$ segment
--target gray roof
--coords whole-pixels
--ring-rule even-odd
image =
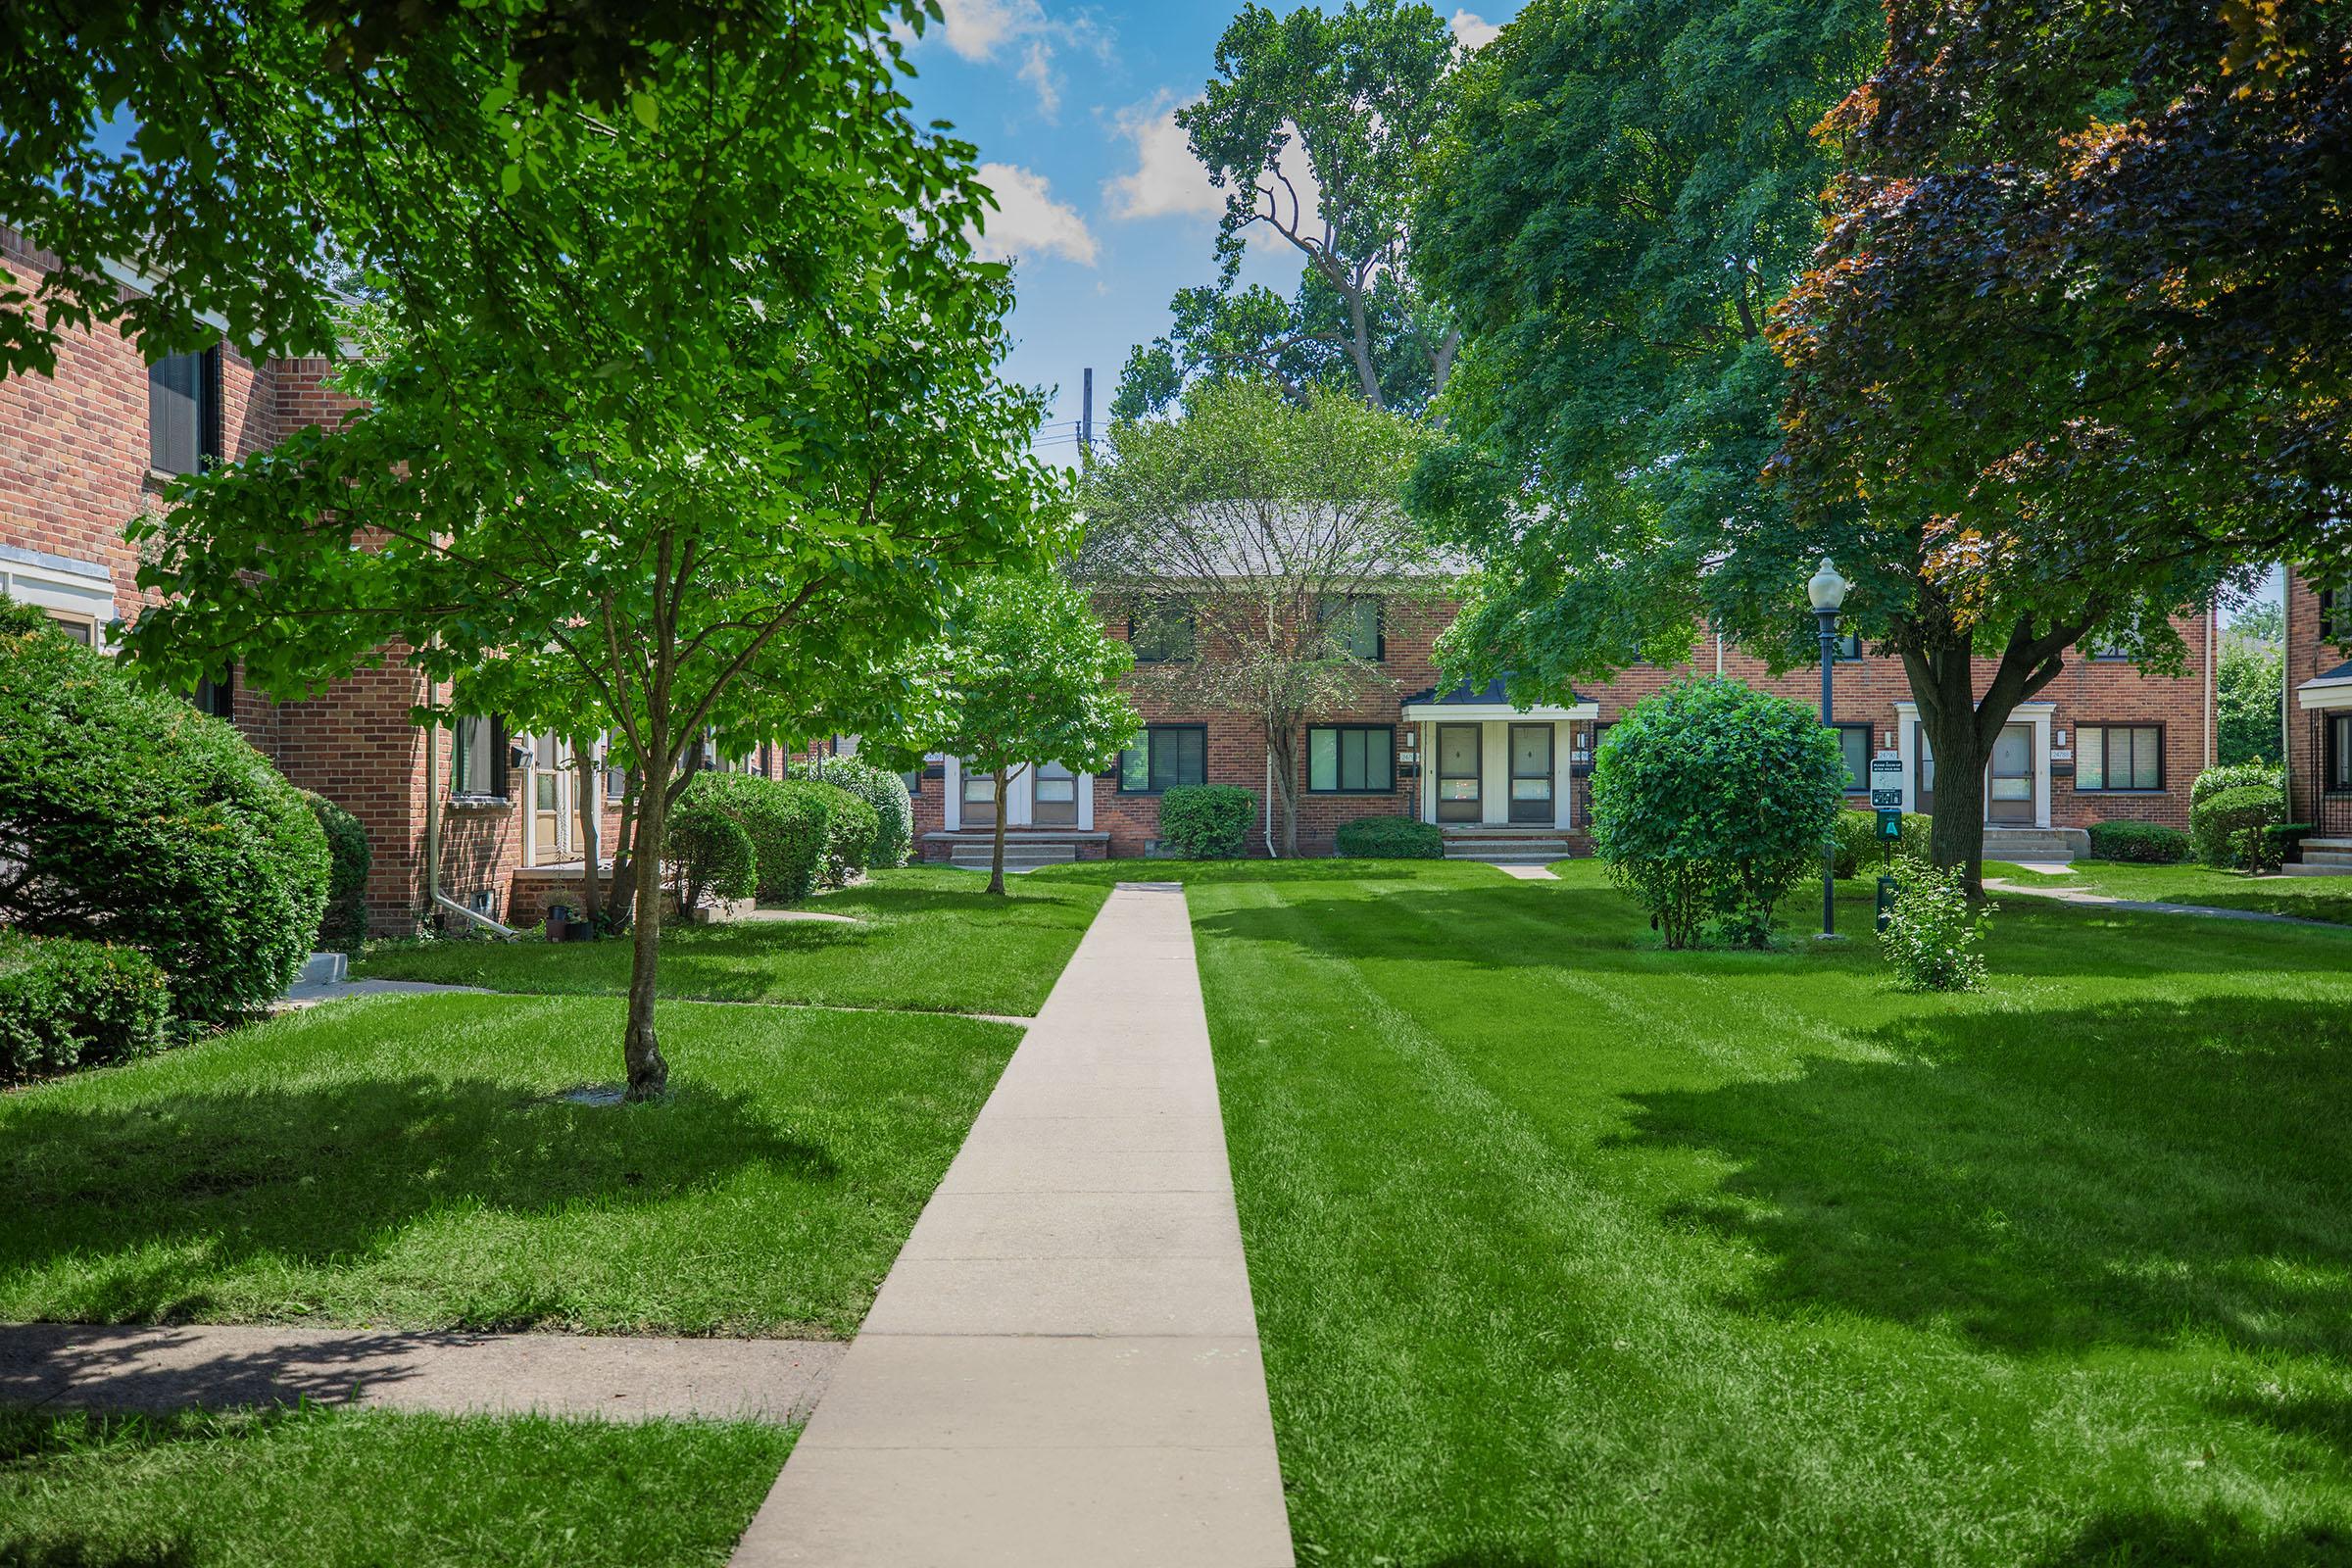
[[[1402,698],[1402,706],[1514,706],[1507,697],[1507,674],[1498,676],[1474,689],[1466,678],[1440,694],[1439,688],[1433,687]],[[1531,706],[1572,706],[1584,700],[1580,694],[1572,693],[1566,704],[1544,704]]]

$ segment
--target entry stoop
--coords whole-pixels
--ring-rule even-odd
[[[1044,830],[1012,828],[1007,830],[1004,851],[1004,869],[1011,872],[1103,858],[1108,835],[1099,830]],[[973,829],[951,833],[939,832],[924,835],[925,859],[942,860],[957,868],[987,872],[993,859],[993,834],[987,830]]]
[[[2281,867],[2286,874],[2305,876],[2352,876],[2352,838],[2338,837],[2305,838],[2301,843],[2301,861]]]
[[[1443,828],[1445,858],[1502,865],[1539,865],[1575,857],[1578,843],[1567,833],[1556,828],[1525,827],[1450,826]]]
[[[1983,858],[2013,862],[2067,862],[2089,854],[2088,832],[2079,828],[2048,828],[2003,827],[1988,825],[1984,830]]]

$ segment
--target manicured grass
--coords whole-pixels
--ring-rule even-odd
[[[662,934],[662,995],[721,1001],[788,1002],[1029,1015],[1040,1006],[1103,899],[1105,888],[1086,879],[1043,883],[1031,875],[1009,879],[1009,896],[991,898],[975,874],[942,868],[910,867],[876,872],[867,884],[813,900],[808,908],[855,917],[864,923],[788,922],[673,927]],[[354,967],[359,976],[469,985],[514,992],[611,995],[625,992],[631,960],[627,942],[564,944],[466,941],[382,949],[367,954]]]
[[[1016,1030],[967,1019],[664,1003],[657,1015],[673,1086],[667,1102],[639,1106],[576,1104],[552,1098],[572,1087],[619,1079],[622,1006],[618,1000],[448,995],[361,999],[290,1015],[157,1057],[0,1096],[0,1321],[287,1321],[684,1334],[842,1336],[852,1332],[1017,1041]]]
[[[2073,862],[2065,876],[2051,876],[2003,862],[1985,862],[1984,874],[2028,887],[2042,886],[2081,890],[2128,900],[2181,903],[2275,913],[2352,924],[2352,877],[2256,876],[2190,863],[2165,866],[2085,859]]]
[[[1864,885],[1839,911],[1853,942],[1825,948],[1794,932],[1784,952],[1668,954],[1588,861],[1557,884],[1511,882],[1483,866],[1154,867],[1187,879],[1299,1560],[1348,1564],[2344,1563],[2352,1543],[2352,935],[2007,901],[1996,920],[1988,993],[1924,998],[1890,990],[1874,951]]]
[[[464,1568],[486,1563],[572,1568],[683,1568],[723,1563],[791,1447],[789,1431],[751,1424],[614,1424],[310,1410],[149,1418],[0,1412],[0,1563],[54,1568]]]

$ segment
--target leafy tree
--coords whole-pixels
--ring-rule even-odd
[[[1283,855],[1296,856],[1299,732],[1310,717],[1355,705],[1366,692],[1393,685],[1375,658],[1351,649],[1349,616],[1370,600],[1405,606],[1438,590],[1437,562],[1397,497],[1428,437],[1416,423],[1335,392],[1314,389],[1295,405],[1266,383],[1234,381],[1200,387],[1174,420],[1114,423],[1105,458],[1091,468],[1085,488],[1088,524],[1081,564],[1086,579],[1138,624],[1178,629],[1201,654],[1153,662],[1146,678],[1174,701],[1246,715],[1261,726],[1272,761]]]
[[[1603,679],[1636,661],[1678,662],[1708,621],[1778,667],[1804,661],[1814,645],[1802,585],[1826,553],[1853,582],[1845,626],[1902,662],[1939,770],[1933,853],[1976,878],[1982,844],[1984,764],[2009,713],[2057,676],[2070,650],[2094,634],[2132,649],[2148,669],[2178,669],[2185,652],[2168,614],[2203,603],[2222,573],[2214,562],[2120,534],[2053,534],[2043,514],[1980,507],[1964,525],[1930,508],[1890,504],[1879,488],[1834,496],[1787,471],[1781,416],[1792,380],[1772,315],[1813,255],[1815,197],[1832,166],[1808,128],[1872,68],[1883,39],[1883,12],[1864,0],[1762,0],[1728,11],[1692,0],[1635,8],[1539,0],[1467,66],[1415,234],[1426,277],[1469,334],[1446,401],[1449,441],[1417,474],[1411,504],[1482,564],[1467,611],[1440,645],[1446,666],[1479,677],[1509,671],[1515,696],[1560,701],[1576,681]]]
[[[1005,783],[1023,767],[1055,762],[1075,772],[1106,772],[1143,721],[1118,685],[1133,663],[1128,648],[1105,635],[1101,616],[1080,590],[1056,571],[983,575],[965,586],[937,644],[911,662],[935,673],[934,707],[908,749],[944,751],[995,778],[997,803],[989,893],[1004,894]]]
[[[1405,240],[1418,165],[1440,122],[1455,45],[1447,23],[1427,4],[1351,0],[1336,17],[1303,7],[1281,19],[1255,3],[1245,7],[1218,40],[1215,77],[1176,117],[1215,186],[1228,192],[1217,242],[1220,283],[1178,291],[1171,333],[1130,355],[1112,413],[1130,419],[1165,407],[1194,379],[1270,379],[1297,400],[1311,386],[1348,389],[1372,408],[1418,409],[1445,386],[1460,339],[1414,282]],[[1236,277],[1249,238],[1263,230],[1298,253],[1304,268],[1297,297],[1286,301],[1266,287],[1235,289]],[[1283,155],[1296,146],[1313,186],[1303,193]]]
[[[0,211],[58,258],[32,296],[0,297],[0,375],[51,371],[64,330],[117,321],[153,355],[216,340],[202,314],[224,316],[233,337],[267,354],[333,352],[339,332],[326,283],[374,247],[347,229],[353,215],[339,198],[387,141],[469,153],[485,89],[540,105],[565,97],[591,113],[634,104],[671,51],[796,38],[814,67],[846,30],[871,34],[894,60],[901,46],[882,27],[891,19],[919,33],[937,5],[866,0],[506,0],[490,6],[466,0],[259,0],[234,6],[156,5],[137,0],[93,0],[72,6],[0,6]],[[480,199],[488,221],[528,224],[533,207],[490,192]],[[155,289],[126,294],[107,270],[109,261],[141,264]],[[373,223],[399,229],[416,215],[387,207]],[[512,146],[520,167],[534,161],[527,139]]]
[[[1038,401],[998,381],[1005,274],[971,263],[964,235],[980,214],[968,148],[914,130],[867,8],[810,11],[795,30],[728,52],[684,48],[659,54],[622,117],[560,97],[539,105],[506,91],[511,62],[466,59],[468,122],[412,139],[396,122],[365,153],[360,181],[328,191],[383,302],[346,380],[363,413],[175,487],[169,512],[141,522],[152,560],[141,581],[170,597],[129,633],[132,650],[170,679],[235,654],[252,683],[280,696],[305,691],[405,642],[411,662],[439,678],[531,649],[563,661],[645,775],[631,845],[636,941],[624,1049],[631,1097],[659,1095],[667,1077],[653,1028],[663,837],[688,754],[710,732],[750,731],[796,694],[809,712],[863,704],[973,568],[1044,557],[1053,541],[1034,505],[1049,480],[1025,454]]]
[[[2281,606],[2269,603],[2223,629],[2217,662],[2216,723],[2218,760],[2223,765],[2252,762],[2278,764],[2284,760],[2282,723],[2284,694],[2283,620]]]

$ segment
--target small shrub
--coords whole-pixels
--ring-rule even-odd
[[[696,799],[691,788],[671,812],[666,827],[666,852],[673,873],[681,915],[708,901],[752,897],[758,885],[758,858],[752,836],[730,811],[709,795]]]
[[[318,942],[322,951],[357,952],[368,937],[368,921],[366,898],[372,856],[363,824],[355,815],[321,795],[305,790],[304,797],[325,837],[329,860],[326,905]]]
[[[1851,809],[1841,810],[1838,823],[1838,841],[1836,873],[1838,878],[1850,878],[1867,868],[1872,875],[1887,858],[1887,842],[1878,837],[1876,811]],[[1929,859],[1932,817],[1921,813],[1903,813],[1900,820],[1901,837],[1893,844],[1894,853]]]
[[[1257,808],[1257,797],[1247,789],[1226,785],[1171,786],[1161,797],[1159,812],[1160,843],[1177,858],[1193,859],[1231,858],[1241,855]]]
[[[1768,940],[1773,909],[1798,879],[1818,871],[1843,801],[1846,768],[1837,737],[1805,707],[1730,680],[1686,680],[1635,705],[1610,728],[1595,758],[1592,779],[1593,843],[1614,881],[1647,908],[1670,949],[1689,947],[1707,919],[1721,920],[1727,933],[1749,946]]]
[[[2278,764],[2264,762],[2242,762],[2215,766],[2202,771],[2191,785],[2191,808],[2223,790],[2253,786],[2266,786],[2283,792],[2285,785],[2284,771]]]
[[[819,883],[828,889],[848,886],[869,864],[880,829],[879,815],[869,804],[847,791],[829,783],[793,781],[792,788],[808,791],[824,813],[824,838],[819,869]]]
[[[1894,970],[1899,988],[1911,991],[1962,991],[1979,989],[1986,976],[1982,947],[1994,905],[1972,906],[1967,895],[1964,867],[1940,870],[1925,859],[1905,855],[1895,861],[1896,892],[1888,926],[1881,939],[1881,951]]]
[[[2274,847],[2264,830],[2284,820],[2283,791],[2272,784],[2247,784],[2217,790],[2191,807],[2189,833],[2199,859],[2210,866],[2260,869]]]
[[[767,902],[798,903],[809,897],[819,882],[825,851],[827,817],[822,795],[812,786],[736,773],[703,772],[692,778],[680,802],[707,802],[729,814],[748,833],[755,850],[757,898]]]
[[[170,983],[161,968],[135,948],[0,931],[0,1081],[13,1081],[74,1068],[122,1060],[153,1052],[163,1043],[170,1010]]]
[[[1444,855],[1444,835],[1436,825],[1399,816],[1375,816],[1343,823],[1336,832],[1336,849],[1339,856],[1354,858],[1442,858]]]
[[[281,994],[310,954],[326,905],[330,864],[324,832],[302,796],[228,723],[199,713],[184,700],[142,684],[110,658],[47,630],[0,631],[0,863],[23,870],[0,879],[0,921],[29,933],[127,945],[145,952],[170,977],[175,1014],[194,1021],[223,1021]]]
[[[2270,845],[2274,864],[2282,864],[2291,859],[2299,858],[2299,847],[2302,839],[2318,834],[2317,824],[2309,823],[2278,823],[2266,828],[2263,832]]]
[[[791,778],[818,781],[846,790],[874,808],[879,823],[872,848],[863,864],[870,867],[896,867],[906,864],[912,848],[912,806],[904,780],[899,774],[852,758],[793,763],[789,770]]]
[[[2175,864],[2188,858],[2190,845],[2187,833],[2166,825],[2126,820],[2092,824],[2087,830],[2090,854],[2094,858],[2154,864]]]

